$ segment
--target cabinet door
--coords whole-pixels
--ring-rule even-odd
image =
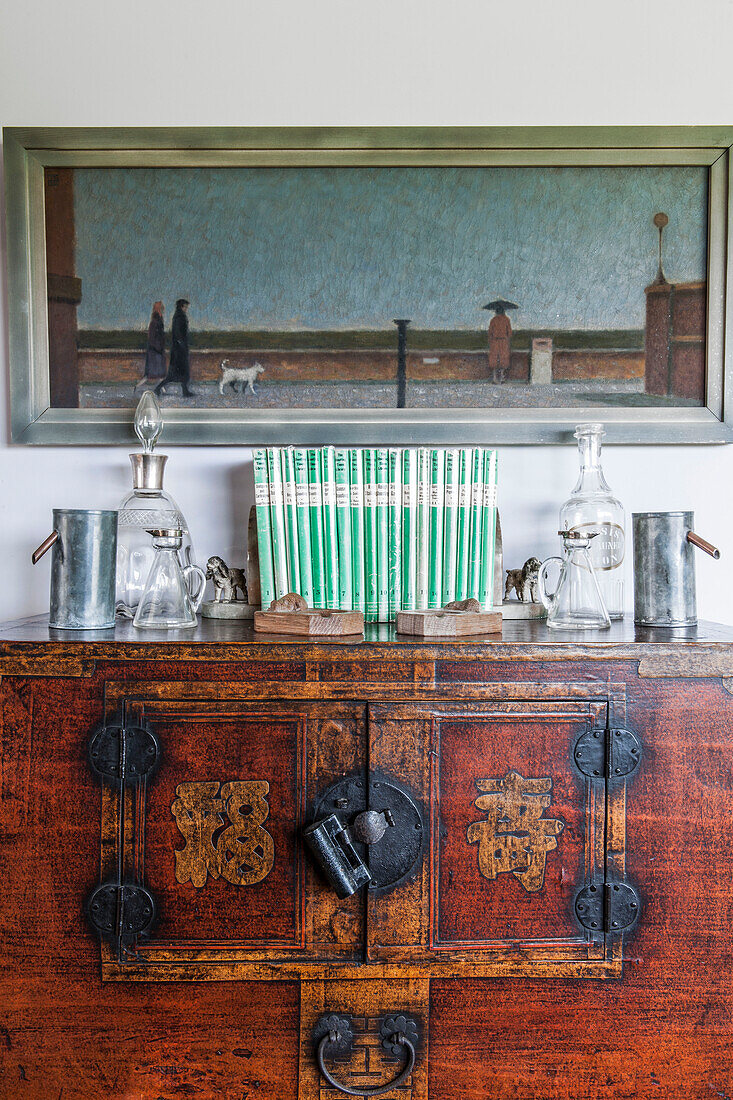
[[[129,685],[108,685],[109,722],[124,711],[126,723],[147,723],[160,743],[160,765],[151,776],[125,784],[103,781],[101,882],[139,883],[151,894],[157,914],[154,926],[142,936],[106,936],[103,945],[103,973],[106,978],[180,979],[184,978],[268,977],[268,965],[278,963],[277,977],[297,976],[303,965],[351,960],[363,952],[363,904],[358,897],[340,903],[305,862],[300,832],[322,792],[337,776],[364,769],[365,708],[351,703],[269,702],[251,703],[206,697],[205,686],[196,686],[193,698],[179,698],[187,686],[151,683],[131,690]]]
[[[412,880],[381,897],[372,893],[369,900],[368,949],[369,959],[418,964],[429,962],[431,974],[612,976],[621,972],[621,935],[605,922],[604,910],[584,927],[577,918],[605,895],[608,872],[624,874],[624,780],[608,781],[603,761],[595,757],[587,775],[577,765],[610,739],[608,699],[576,699],[482,704],[370,707],[370,765],[396,777],[422,799],[429,827],[425,862]],[[590,890],[588,907],[578,894]]]

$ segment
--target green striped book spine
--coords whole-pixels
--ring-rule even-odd
[[[417,452],[413,449],[405,449],[402,453],[402,528],[401,551],[402,581],[402,609],[414,610],[416,606],[416,578],[417,560],[416,556],[417,546],[416,532],[417,496]]]
[[[281,456],[281,449],[269,447],[267,451],[268,477],[270,489],[270,503],[274,575],[276,598],[280,598],[288,592],[288,578],[284,503]]]
[[[377,621],[378,611],[377,515],[376,500],[377,489],[376,484],[376,455],[374,449],[368,448],[363,451],[364,469],[363,473],[364,487],[364,529],[365,551],[365,593],[366,605],[365,620],[371,622]]]
[[[288,591],[301,594],[299,551],[296,506],[296,491],[294,465],[294,449],[291,445],[281,450],[285,516],[287,572],[288,578]]]
[[[389,575],[388,579],[389,599],[389,618],[392,622],[402,607],[401,530],[402,522],[402,454],[400,449],[393,448],[388,451],[389,475],[389,517],[388,521],[389,543]]]
[[[313,606],[313,587],[308,486],[307,455],[305,449],[297,448],[293,453],[296,506],[296,522],[298,534],[300,585],[299,591],[309,606]]]
[[[468,586],[467,597],[479,599],[480,586],[479,579],[480,571],[483,506],[483,448],[475,447],[472,451],[472,474],[469,555]]]
[[[352,554],[349,467],[349,455],[345,449],[336,449],[334,457],[335,473],[336,511],[338,550],[339,607],[343,610],[353,610]]]
[[[487,449],[484,454],[483,479],[483,503],[481,560],[479,578],[479,598],[482,609],[491,611],[493,604],[493,591],[496,513],[498,456],[495,450]]]
[[[442,606],[456,599],[457,532],[458,484],[460,453],[457,449],[447,449],[445,453],[444,466],[444,521],[443,544],[442,597]]]
[[[389,468],[388,449],[379,447],[376,451],[376,477],[377,545],[377,597],[378,607],[377,612],[378,622],[389,622]]]
[[[269,609],[270,604],[275,598],[275,590],[272,551],[272,536],[269,485],[267,467],[267,457],[264,449],[256,449],[253,454],[253,462],[258,545],[259,568],[262,608]]]
[[[417,558],[416,581],[416,609],[428,609],[429,558],[429,493],[430,467],[429,463],[430,453],[427,448],[418,448],[417,512]]]
[[[467,597],[468,587],[468,571],[470,530],[471,484],[472,474],[471,453],[470,449],[462,448],[460,454],[458,485],[457,530],[456,600],[463,600]]]
[[[335,447],[326,446],[321,449],[324,528],[324,550],[326,593],[327,608],[339,609],[339,570],[335,478]]]
[[[326,601],[324,549],[323,508],[321,478],[321,459],[320,450],[315,448],[307,448],[308,485],[313,586],[313,608],[323,608],[327,606]]]
[[[353,448],[348,451],[350,482],[352,562],[353,608],[366,614],[365,554],[364,517],[363,455],[361,450]]]
[[[430,609],[442,607],[442,589],[443,541],[444,515],[444,450],[435,448],[430,454],[430,493],[429,516],[429,568],[428,605]]]

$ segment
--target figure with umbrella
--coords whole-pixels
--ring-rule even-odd
[[[494,383],[503,383],[510,366],[512,326],[505,311],[519,308],[516,304],[504,299],[496,299],[481,308],[495,312],[488,327],[489,365]]]

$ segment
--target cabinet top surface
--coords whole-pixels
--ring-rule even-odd
[[[366,624],[365,634],[343,638],[308,638],[254,633],[251,624],[233,621],[202,619],[194,629],[171,631],[138,630],[128,621],[119,622],[114,629],[97,631],[51,630],[46,615],[4,624],[0,624],[0,659],[19,649],[41,649],[44,653],[73,651],[88,658],[171,658],[197,660],[271,659],[275,650],[279,656],[349,658],[504,660],[519,658],[570,659],[578,656],[594,659],[638,659],[645,655],[675,654],[676,658],[722,652],[733,653],[733,627],[701,622],[697,627],[674,630],[635,627],[630,616],[605,631],[550,631],[544,622],[515,620],[504,621],[502,633],[461,639],[420,639],[397,634],[392,624]]]

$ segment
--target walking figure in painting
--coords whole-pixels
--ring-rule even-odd
[[[153,304],[147,337],[147,348],[143,375],[134,388],[134,393],[147,382],[159,383],[166,375],[165,356],[165,339],[163,315],[165,307],[161,301],[157,301]]]
[[[499,384],[503,383],[511,364],[511,346],[512,326],[506,313],[506,309],[517,309],[518,305],[500,298],[489,303],[482,308],[494,311],[495,315],[491,320],[488,331],[488,359],[493,382]]]
[[[190,301],[178,298],[172,322],[171,335],[171,347],[168,373],[155,389],[156,394],[162,394],[169,384],[176,382],[181,384],[183,397],[194,397],[196,392],[189,388],[190,377],[189,328],[187,312]]]

